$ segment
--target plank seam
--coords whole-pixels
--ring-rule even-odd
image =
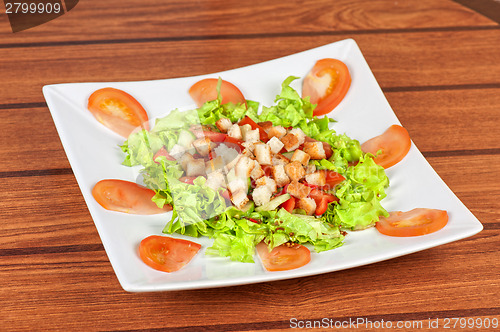
[[[350,35],[383,34],[411,33],[434,32],[451,32],[489,30],[500,30],[500,25],[489,25],[487,26],[469,26],[418,28],[398,29],[349,30],[333,31],[305,32],[301,31],[291,32],[274,33],[262,34],[264,33],[236,34],[199,35],[175,37],[138,38],[122,39],[103,39],[71,41],[36,42],[14,43],[8,43],[0,44],[0,49],[13,48],[25,48],[42,47],[65,46],[93,45],[108,44],[119,44],[146,43],[190,41],[209,40],[246,39],[266,38],[307,37],[327,36]]]

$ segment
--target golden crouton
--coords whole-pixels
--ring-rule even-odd
[[[249,199],[245,191],[240,190],[231,194],[231,199],[232,203],[237,207],[235,208],[241,209],[245,206],[248,201],[249,203]]]
[[[313,215],[316,209],[316,203],[314,199],[307,197],[306,197],[298,200],[296,204],[296,208],[304,210],[307,215]]]
[[[307,166],[310,159],[310,156],[306,153],[304,151],[300,150],[296,149],[298,150],[295,150],[290,160],[292,161],[296,161],[300,162],[303,166]]]
[[[299,140],[296,135],[289,133],[287,134],[281,138],[281,142],[283,143],[286,150],[287,151],[291,151],[296,150],[299,146],[300,145]]]
[[[283,166],[288,164],[289,162],[290,164],[290,160],[283,155],[278,153],[272,156],[272,164],[275,165],[283,165]]]
[[[268,132],[268,136],[269,138],[276,137],[279,139],[280,139],[286,135],[286,130],[284,127],[280,126],[277,126],[270,128]]]
[[[252,195],[253,200],[255,204],[255,205],[260,206],[269,202],[271,198],[272,194],[271,190],[266,186],[259,186],[253,190]]]
[[[253,170],[254,166],[254,160],[251,159],[246,156],[242,155],[239,159],[235,166],[235,172],[236,176],[242,178],[246,178],[250,177],[251,171]]]
[[[294,181],[289,184],[287,188],[287,192],[291,195],[300,199],[308,196],[312,189],[309,187],[303,184],[296,181]]]
[[[269,145],[273,154],[276,154],[280,152],[284,146],[284,145],[277,137],[273,137],[265,144]]]
[[[308,174],[305,175],[305,179],[308,184],[310,184],[318,186],[325,186],[326,184],[326,175],[325,171],[321,170]]]
[[[228,136],[232,137],[236,139],[242,139],[242,135],[241,130],[239,125],[235,124],[233,124],[228,130],[227,132]]]
[[[278,187],[282,187],[291,182],[290,181],[290,180],[286,173],[283,165],[273,165],[272,168],[271,172],[274,179]]]
[[[293,181],[298,181],[302,178],[303,178],[305,174],[305,170],[300,162],[296,161],[294,161],[284,166],[286,174],[287,174],[289,178]]]
[[[264,176],[265,174],[265,173],[260,164],[255,160],[253,160],[254,164],[254,166],[250,174],[250,177],[254,180],[256,180]]]
[[[215,124],[216,126],[221,132],[226,133],[231,126],[232,126],[232,122],[229,119],[225,118],[220,118]]]
[[[204,136],[204,137],[199,138],[192,142],[192,144],[195,148],[198,153],[202,156],[208,156],[212,149],[212,142],[208,137]]]
[[[262,165],[271,165],[272,163],[272,157],[271,150],[270,146],[264,143],[256,143],[254,146],[254,153],[256,157],[256,160]]]
[[[294,128],[289,131],[290,134],[294,134],[298,139],[299,141],[299,145],[303,144],[305,140],[306,135],[305,134],[302,130],[303,129],[298,128]]]
[[[272,193],[278,192],[277,191],[277,185],[275,180],[270,177],[266,176],[264,176],[256,180],[256,184],[258,187],[261,186],[267,186]]]
[[[303,151],[310,155],[311,159],[319,160],[320,159],[324,159],[326,158],[326,154],[322,142],[305,142],[304,145]]]
[[[196,159],[192,158],[194,159],[188,163],[187,162],[186,172],[186,176],[196,176],[205,175],[205,161],[202,159]]]

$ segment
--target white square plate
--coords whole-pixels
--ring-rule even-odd
[[[169,274],[153,270],[144,264],[138,256],[138,246],[141,240],[149,235],[160,234],[172,213],[150,216],[128,215],[103,209],[92,197],[91,190],[99,180],[112,178],[136,181],[138,170],[120,165],[124,157],[118,146],[125,140],[98,123],[86,108],[88,98],[93,91],[108,86],[124,90],[133,95],[146,109],[151,120],[162,116],[174,109],[190,109],[196,107],[188,94],[189,87],[202,78],[219,76],[237,85],[247,99],[258,101],[264,106],[271,106],[281,87],[282,81],[290,75],[304,77],[318,59],[329,57],[337,58],[346,63],[352,76],[352,84],[344,100],[330,115],[337,120],[332,126],[339,133],[344,133],[362,142],[385,131],[391,125],[400,123],[384,96],[356,43],[348,39],[292,55],[258,64],[214,74],[163,80],[135,82],[84,83],[48,85],[42,89],[68,158],[111,263],[124,290],[133,292],[179,290],[237,285],[306,276],[341,270],[381,261],[419,251],[474,235],[482,230],[482,225],[444,183],[413,144],[408,154],[403,161],[387,170],[391,185],[382,204],[388,211],[399,210],[405,211],[418,207],[442,209],[449,212],[449,225],[437,232],[419,237],[398,238],[381,235],[375,228],[348,234],[342,247],[322,253],[312,253],[311,263],[301,268],[282,272],[266,272],[257,259],[255,264],[232,262],[225,258],[215,258],[204,255],[204,250],[212,243],[208,238],[190,239],[202,244],[202,249],[188,265],[178,272]],[[300,92],[301,79],[293,82],[292,86]]]

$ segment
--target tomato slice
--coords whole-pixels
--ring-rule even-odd
[[[244,126],[242,125],[249,124],[252,128],[252,130],[258,129],[259,130],[260,138],[262,141],[267,142],[269,139],[268,135],[264,129],[249,117],[247,116],[246,116],[237,124],[240,126]]]
[[[316,207],[315,214],[319,216],[325,213],[328,207],[328,204],[332,202],[338,201],[338,199],[335,195],[325,192],[322,190],[318,188],[313,188],[309,194],[309,197],[314,199],[316,203]]]
[[[411,145],[411,140],[407,130],[403,127],[399,125],[392,125],[382,134],[373,138],[372,138],[361,145],[362,152],[370,153],[376,156],[374,159],[375,163],[385,168],[388,168],[396,164],[404,158],[410,149]],[[381,154],[377,155],[378,150],[381,150]]]
[[[332,189],[338,184],[345,180],[345,177],[338,173],[330,170],[324,170],[326,178],[326,185],[321,188],[326,189]]]
[[[152,190],[144,187],[132,182],[114,179],[106,179],[98,182],[94,187],[92,191],[92,195],[99,204],[106,209],[109,210],[133,214],[149,215],[163,213],[164,213],[173,209],[170,205],[166,205],[162,208],[159,208],[151,199],[156,193]]]
[[[217,93],[217,89],[218,79],[212,78],[208,78],[197,82],[189,89],[189,93],[193,100],[194,100],[198,107],[201,107],[204,103],[209,101],[216,100],[218,96]],[[222,100],[221,104],[225,104],[230,102],[234,104],[246,104],[245,98],[239,89],[233,84],[227,81],[222,80],[220,91],[221,96]]]
[[[388,213],[390,214],[388,218],[381,217],[379,221],[376,224],[376,228],[380,233],[391,236],[402,237],[419,236],[435,232],[443,228],[448,223],[448,216],[447,212],[443,210],[422,208],[416,208],[406,212],[397,211]]]
[[[164,146],[163,146],[156,152],[153,158],[154,159],[156,163],[156,158],[160,157],[161,156],[165,156],[167,160],[173,161],[176,160],[175,158],[170,155]]]
[[[265,269],[268,271],[282,271],[294,269],[301,267],[310,262],[310,252],[308,248],[304,246],[296,244],[286,243],[274,248],[270,251],[265,243],[261,242],[256,247],[259,256]]]
[[[295,208],[296,202],[295,198],[292,195],[292,197],[280,205],[283,209],[284,208],[287,212],[292,213],[293,209]]]
[[[169,237],[153,235],[142,240],[139,246],[139,251],[140,257],[144,263],[156,270],[167,272],[174,272],[179,270],[191,261],[193,257],[197,254],[201,247],[201,245],[191,241]]]
[[[121,90],[112,88],[104,88],[98,90],[91,94],[88,101],[88,109],[94,116],[97,120],[107,127],[124,137],[128,137],[132,132],[138,128],[149,129],[148,116],[141,104],[133,97],[127,93]]]
[[[302,90],[303,97],[310,96],[310,102],[317,105],[313,112],[314,117],[326,114],[330,112],[342,101],[350,87],[351,81],[351,77],[347,66],[341,61],[336,59],[326,58],[318,61],[304,79]]]

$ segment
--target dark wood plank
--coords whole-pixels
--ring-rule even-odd
[[[426,154],[431,152],[445,154],[468,154],[472,155],[498,153],[500,145],[499,119],[497,115],[497,107],[500,103],[500,89],[480,89],[392,92],[384,94],[402,123],[408,130],[417,147]],[[56,131],[50,114],[46,108],[0,109],[0,121],[3,125],[0,135],[0,141],[9,143],[2,148],[3,161],[0,167],[0,177],[70,174],[69,164]],[[25,119],[36,119],[31,121]]]
[[[210,73],[262,62],[347,38],[352,36],[347,34],[342,36],[298,37],[257,39],[193,41],[73,46],[9,49],[0,49],[0,65],[3,69],[3,79],[0,83],[0,89],[3,93],[2,104],[19,103],[43,103],[41,91],[44,84],[95,81],[122,81],[170,78]],[[401,87],[430,87],[466,84],[492,84],[498,88],[500,65],[496,59],[500,51],[500,30],[481,31],[481,38],[476,38],[475,32],[469,31],[451,32],[447,31],[385,34],[364,34],[354,36],[382,88]],[[241,52],[241,43],[247,44],[252,51]],[[198,53],[203,48],[203,57]],[[459,53],[456,45],[460,45]]]
[[[82,1],[69,13],[53,21],[21,33],[12,34],[6,16],[0,17],[0,45],[12,45],[24,43],[70,42],[92,40],[110,40],[156,38],[185,38],[215,36],[257,35],[307,33],[347,31],[443,28],[451,27],[494,26],[496,23],[465,7],[451,1],[436,2],[431,0],[395,2],[390,0],[385,0],[374,2],[368,0],[356,1],[341,0],[332,4],[329,0],[281,1],[270,2],[263,0],[242,3],[233,1],[212,1],[208,4],[201,4],[196,1],[176,1],[165,3],[149,0],[142,1],[128,0],[123,1],[113,0],[102,3]]]

